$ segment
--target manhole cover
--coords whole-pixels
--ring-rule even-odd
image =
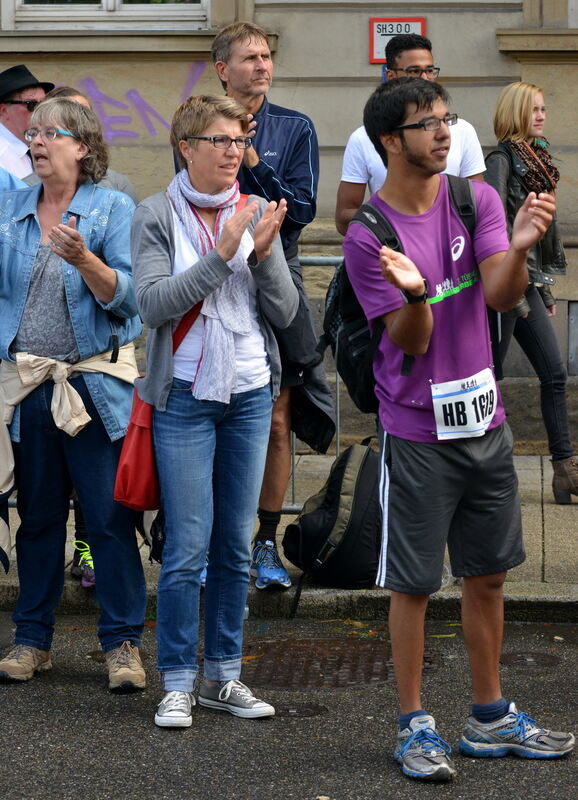
[[[541,666],[555,666],[559,664],[560,660],[557,656],[546,653],[540,652],[523,651],[523,652],[508,653],[502,654],[501,659],[502,664],[510,666],[515,666],[519,665],[540,667]]]
[[[387,643],[376,639],[328,638],[324,639],[300,639],[264,640],[246,643],[243,661],[242,680],[251,685],[292,689],[323,688],[344,688],[382,684],[393,674],[390,662],[390,650]]]
[[[275,717],[312,717],[327,713],[328,709],[324,706],[315,704],[292,704],[289,706],[275,706]]]

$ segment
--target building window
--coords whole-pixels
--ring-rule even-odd
[[[2,30],[67,30],[95,28],[121,29],[125,27],[144,29],[153,25],[155,29],[173,29],[178,25],[185,25],[188,30],[207,28],[209,0],[102,0],[98,3],[93,0],[0,0],[1,14],[0,21]]]

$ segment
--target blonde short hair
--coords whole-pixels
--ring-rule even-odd
[[[493,124],[496,137],[499,142],[510,140],[515,142],[523,141],[528,138],[532,122],[532,114],[536,92],[542,92],[541,88],[531,83],[523,82],[514,82],[503,89],[497,101],[494,113]]]
[[[208,95],[190,96],[176,110],[171,123],[170,142],[173,149],[177,154],[181,168],[186,168],[186,161],[179,150],[179,142],[194,136],[202,135],[218,116],[240,121],[243,133],[247,132],[249,124],[246,111],[241,105],[231,98],[224,96]],[[195,147],[199,144],[193,141],[189,143],[191,147]]]

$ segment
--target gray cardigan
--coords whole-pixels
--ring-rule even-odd
[[[147,340],[147,374],[135,382],[140,398],[164,412],[173,376],[172,334],[184,313],[219,287],[233,273],[214,248],[178,276],[172,274],[175,247],[172,210],[165,191],[148,198],[139,204],[134,214],[131,236],[132,267],[138,308],[144,323],[150,328]],[[277,235],[269,257],[250,269],[257,288],[257,302],[260,326],[270,363],[273,399],[279,395],[281,365],[278,347],[270,324],[282,329],[289,325],[296,313],[298,305],[298,295],[285,260],[280,240]],[[265,200],[250,195],[249,202],[258,199],[261,206],[247,229],[251,235],[266,206]]]

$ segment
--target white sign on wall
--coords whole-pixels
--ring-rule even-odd
[[[402,34],[418,34],[424,36],[426,35],[426,18],[371,18],[369,21],[369,63],[385,64],[385,48],[389,40],[394,36]]]

